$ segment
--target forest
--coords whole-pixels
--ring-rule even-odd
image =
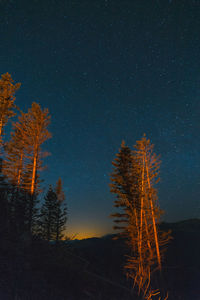
[[[154,147],[146,135],[136,142],[132,150],[122,141],[119,151],[112,163],[112,172],[110,178],[110,192],[115,195],[114,207],[116,211],[111,217],[114,223],[115,234],[82,240],[70,239],[67,232],[68,211],[66,197],[64,192],[62,179],[58,176],[54,186],[48,185],[45,196],[43,190],[42,171],[45,167],[44,160],[48,153],[43,150],[43,143],[52,137],[48,128],[51,118],[47,108],[43,109],[39,103],[33,102],[27,112],[22,112],[16,103],[16,95],[21,84],[14,81],[9,73],[1,74],[0,85],[0,262],[0,299],[69,299],[73,300],[84,299],[114,300],[121,299],[127,300],[132,299],[162,300],[173,299],[200,299],[199,279],[200,275],[200,244],[199,240],[200,220],[196,219],[173,223],[162,223],[162,216],[164,212],[159,205],[158,193],[156,185],[159,181],[160,158],[154,151]],[[9,135],[6,129],[11,120],[17,120],[13,124]]]

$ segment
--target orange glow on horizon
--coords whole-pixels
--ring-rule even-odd
[[[89,228],[82,228],[80,229],[76,228],[78,229],[68,230],[67,229],[66,234],[69,238],[73,239],[77,239],[80,240],[85,239],[97,237],[101,237],[107,234],[109,232],[102,231],[95,228],[93,228],[93,230]]]
[[[99,235],[94,233],[94,234],[81,233],[77,235],[76,234],[75,239],[76,239],[80,240],[85,239],[97,237],[101,237],[103,235]]]

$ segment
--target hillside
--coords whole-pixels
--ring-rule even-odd
[[[29,243],[23,244],[18,241],[13,241],[5,240],[0,245],[0,299],[7,300],[17,299],[44,300],[48,299],[57,300],[88,300],[92,299],[103,300],[138,300],[139,298],[134,290],[131,289],[131,283],[127,281],[123,271],[123,267],[125,256],[128,252],[126,245],[122,240],[113,240],[114,235],[108,235],[101,238],[94,238],[64,242],[60,244],[50,244],[36,239]],[[182,222],[172,223],[162,223],[161,228],[166,230],[171,229],[173,238],[168,247],[163,265],[162,281],[157,281],[157,277],[154,278],[155,285],[159,282],[159,287],[164,293],[169,292],[169,300],[200,300],[200,288],[199,284],[200,272],[200,220],[187,220]]]
[[[164,284],[169,292],[169,299],[175,299],[175,297],[182,297],[179,299],[200,299],[200,289],[199,285],[200,271],[200,219],[192,219],[174,223],[162,223],[160,227],[163,230],[171,230],[172,239],[165,254],[165,259],[163,263],[163,278]],[[88,267],[96,274],[101,274],[104,278],[108,278],[127,287],[127,283],[123,274],[124,255],[126,254],[126,247],[122,241],[117,240],[113,240],[114,235],[108,235],[101,238],[93,238],[77,241],[79,240],[72,241],[74,252],[83,257],[88,261]]]

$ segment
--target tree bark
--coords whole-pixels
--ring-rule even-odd
[[[161,270],[161,261],[159,245],[158,239],[158,235],[156,225],[154,212],[152,200],[151,193],[150,196],[150,204],[152,219],[153,224],[154,236],[156,248],[157,257],[159,269]],[[145,161],[147,177],[148,185],[150,191],[151,185],[149,175],[149,169],[147,163],[146,154],[145,157]]]

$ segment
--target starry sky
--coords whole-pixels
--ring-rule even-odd
[[[51,156],[45,159],[46,169],[41,175],[46,185],[55,183],[60,176],[63,180],[69,212],[68,231],[70,235],[75,234],[79,237],[99,236],[112,231],[112,220],[108,217],[114,210],[112,206],[114,197],[109,191],[109,175],[113,169],[111,164],[123,139],[131,148],[144,132],[155,146],[155,152],[161,155],[162,163],[160,173],[161,180],[158,186],[160,207],[165,210],[165,221],[173,221],[200,217],[200,71],[200,1],[188,0],[57,0],[0,0],[0,73],[9,72],[16,82],[23,84],[17,94],[16,104],[25,112],[34,100],[40,103],[42,107],[48,107],[52,118],[50,129],[53,136],[44,146],[44,150],[51,152]]]

